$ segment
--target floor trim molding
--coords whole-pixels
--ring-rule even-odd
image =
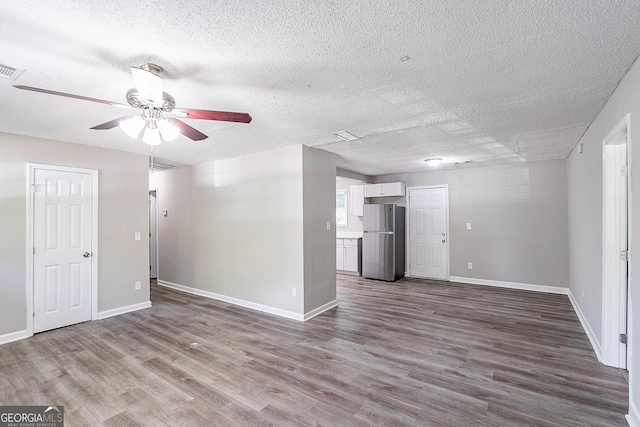
[[[543,285],[538,285],[514,282],[508,282],[491,280],[454,276],[450,276],[450,281],[464,283],[506,288],[548,293],[569,295],[569,288],[565,287],[559,287]]]
[[[152,305],[150,301],[140,303],[131,305],[104,311],[98,313],[97,319],[100,320],[119,315],[148,308],[150,308]]]
[[[590,342],[598,360],[598,361],[602,363],[602,353],[601,346],[597,339],[597,338],[580,308],[575,298],[570,290],[568,294],[570,301],[577,316]]]
[[[630,401],[629,409],[629,413],[626,415],[626,419],[630,427],[640,427],[640,413],[635,405],[634,401]]]
[[[338,302],[337,300],[333,300],[317,308],[306,313],[305,313],[304,317],[304,321],[306,321],[311,319],[327,311],[336,307],[338,307]]]
[[[301,314],[277,308],[232,297],[182,285],[157,279],[157,285],[163,286],[180,291],[232,304],[246,308],[271,314],[290,319],[304,322],[306,315]]]
[[[0,335],[0,345],[24,339],[29,337],[30,336],[27,331],[28,330],[24,330],[20,331],[14,332],[8,334]]]

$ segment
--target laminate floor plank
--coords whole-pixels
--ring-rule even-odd
[[[627,426],[624,417],[628,408],[628,384],[621,372],[598,363],[567,296],[410,278],[391,283],[370,280],[348,275],[338,275],[338,307],[302,323],[151,284],[153,308],[58,329],[0,347],[0,405],[65,405],[66,426],[371,426],[375,425],[396,426]]]

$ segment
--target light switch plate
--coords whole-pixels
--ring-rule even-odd
[[[468,230],[469,230],[473,227],[471,227],[471,223],[467,223],[466,225]]]
[[[137,241],[141,240],[141,233],[139,232],[135,232],[135,240]]]
[[[135,290],[140,290],[141,288],[141,283],[140,281],[136,281],[135,284]]]

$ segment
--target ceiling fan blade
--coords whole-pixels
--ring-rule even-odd
[[[249,114],[245,113],[219,111],[203,110],[182,108],[172,109],[171,113],[183,118],[196,119],[210,120],[245,123],[251,123],[252,118]]]
[[[14,85],[15,88],[25,90],[47,94],[66,97],[76,99],[94,102],[115,106],[129,108],[128,105],[116,103],[100,99],[88,97],[72,94],[39,88],[21,85]]]
[[[140,99],[152,101],[152,103],[161,105],[163,98],[163,78],[160,76],[144,69],[135,67],[131,67],[131,70],[137,91]]]
[[[181,133],[185,136],[195,141],[203,140],[209,137],[196,129],[178,119],[174,118],[167,118],[168,121],[179,128]]]
[[[106,130],[111,129],[118,126],[120,122],[121,121],[129,118],[132,116],[124,116],[101,124],[100,124],[90,128],[90,129],[95,130]]]

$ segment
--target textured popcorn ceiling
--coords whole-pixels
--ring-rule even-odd
[[[128,67],[149,61],[165,68],[165,91],[174,96],[178,107],[250,112],[254,120],[250,125],[191,120],[187,122],[210,137],[197,143],[183,137],[155,148],[156,157],[187,164],[239,156],[294,144],[305,144],[336,153],[338,167],[370,175],[427,170],[423,160],[429,157],[444,157],[445,165],[470,160],[476,165],[564,158],[571,151],[640,52],[640,1],[595,0],[373,1],[202,1],[58,0],[54,1],[4,0],[0,4],[0,64],[26,70],[15,82],[0,78],[0,131],[143,153],[149,153],[149,147],[124,135],[120,130],[94,131],[88,128],[126,114],[125,109],[17,90],[10,85],[21,84],[120,102],[133,84]],[[345,142],[332,133],[345,130],[362,138]]]

